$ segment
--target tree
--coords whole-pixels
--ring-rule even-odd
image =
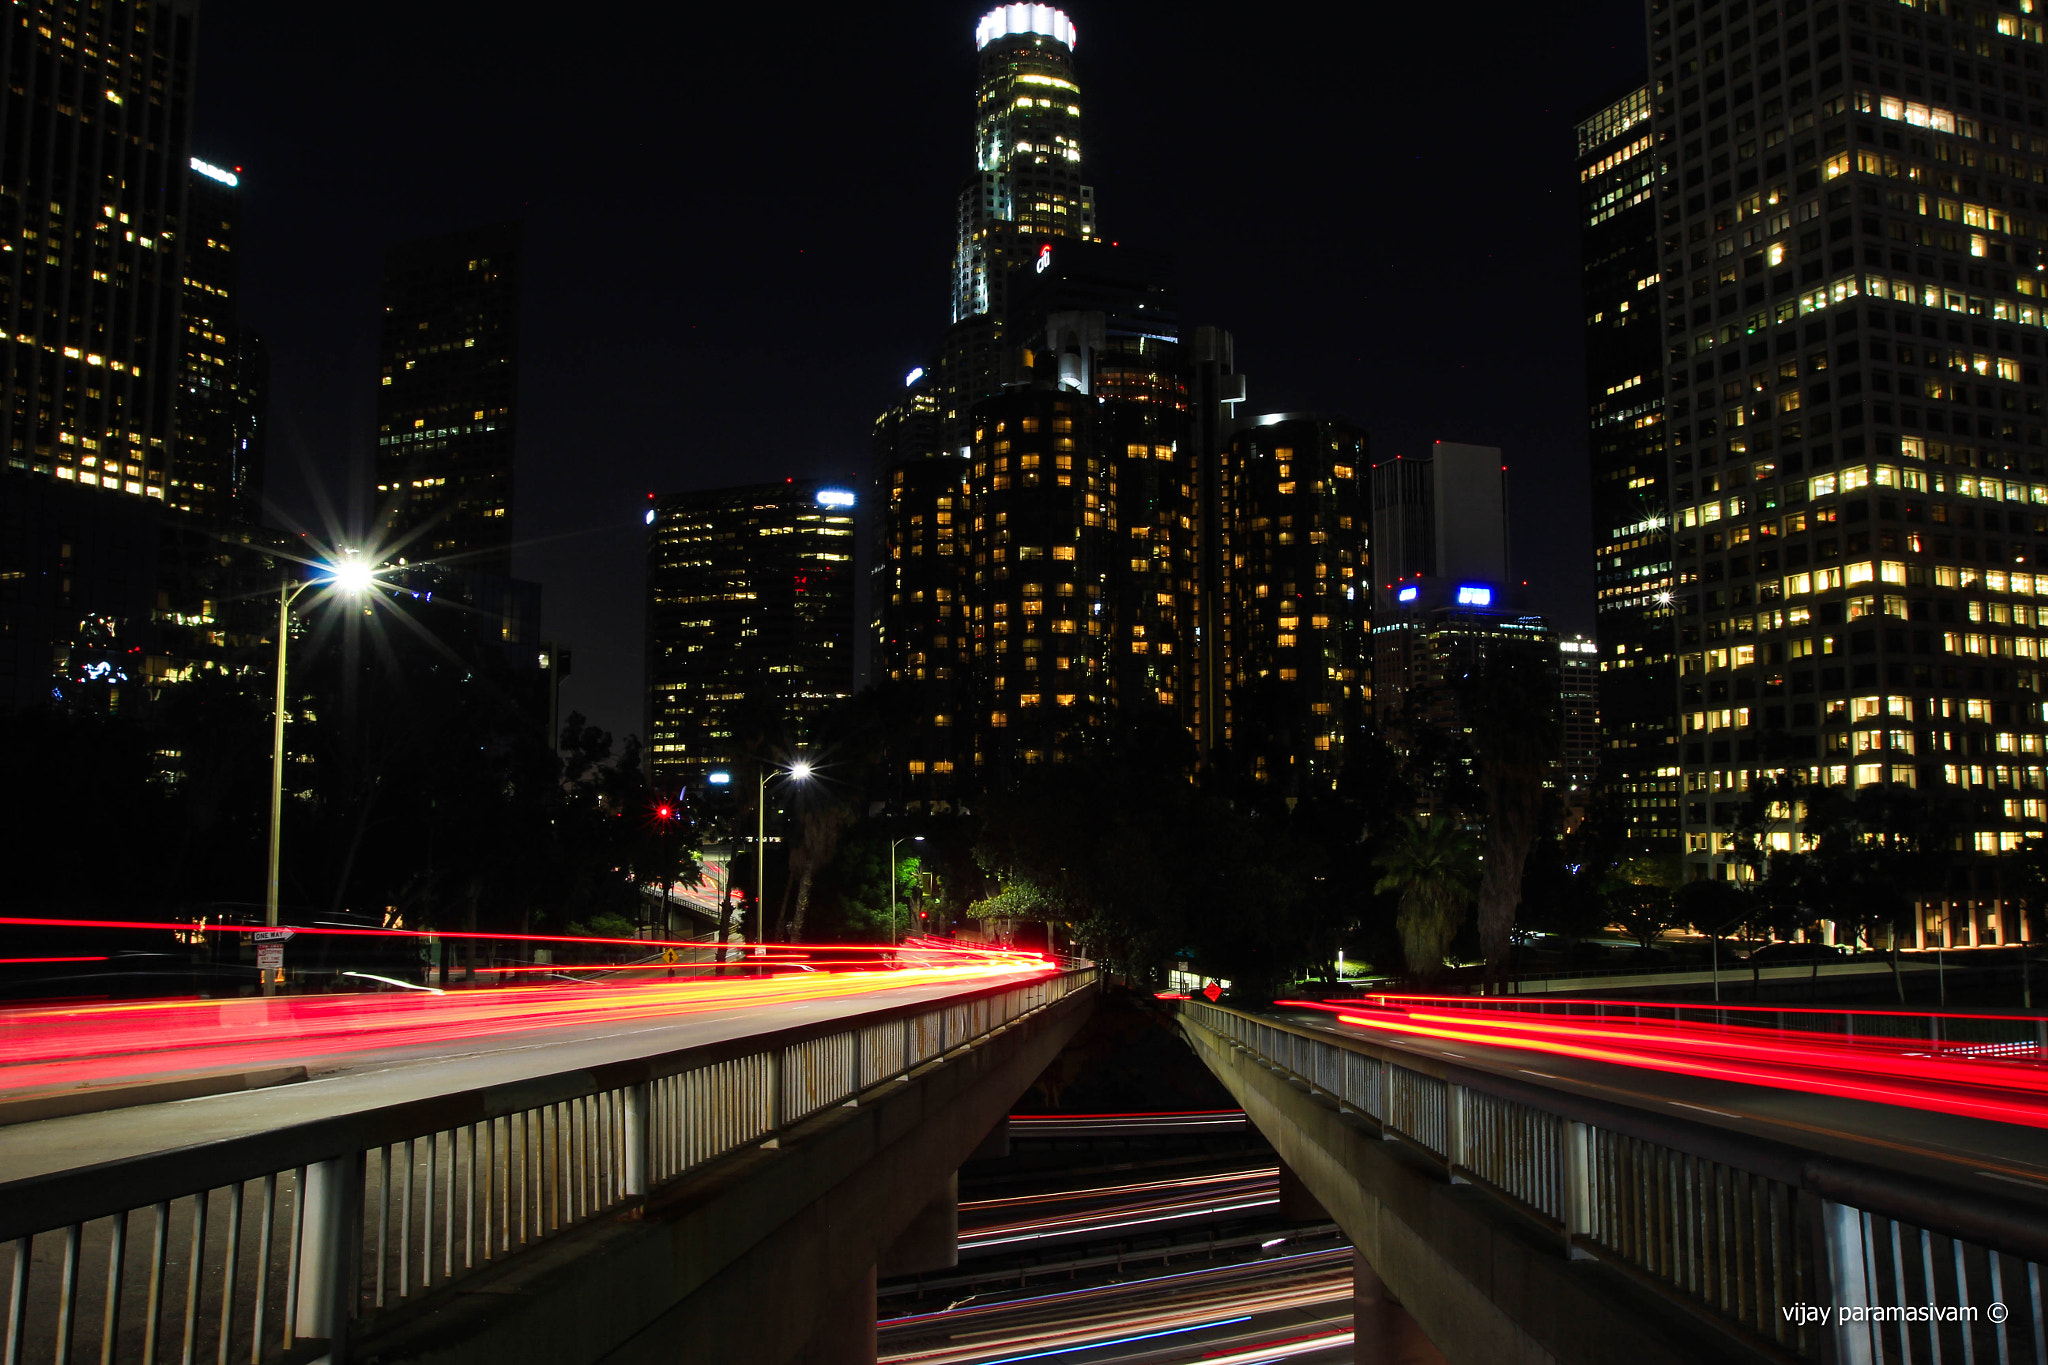
[[[1374,890],[1399,896],[1397,923],[1409,972],[1425,982],[1433,981],[1442,973],[1445,952],[1457,930],[1479,879],[1478,842],[1459,822],[1444,816],[1405,819],[1376,861],[1382,875]]]
[[[2023,841],[2000,859],[2000,886],[2008,900],[2017,902],[2026,939],[2021,948],[2023,1007],[2032,1009],[2031,972],[2031,945],[2040,935],[2044,910],[2048,910],[2048,838],[2037,835]]]
[[[1501,647],[1466,688],[1484,817],[1485,858],[1478,894],[1478,922],[1488,978],[1498,982],[1507,970],[1527,853],[1541,833],[1547,801],[1544,779],[1558,755],[1560,740],[1555,682],[1534,650],[1526,647]]]
[[[1601,885],[1602,898],[1614,923],[1620,924],[1646,953],[1666,931],[1685,922],[1676,894],[1683,880],[1677,857],[1641,857],[1628,860],[1615,869]]]

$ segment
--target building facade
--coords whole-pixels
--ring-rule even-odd
[[[961,189],[955,252],[952,320],[957,323],[978,315],[1005,316],[1009,275],[1029,262],[1048,239],[1091,239],[1095,234],[1094,191],[1081,181],[1081,92],[1074,73],[1075,28],[1065,13],[1048,5],[1002,5],[984,16],[976,27],[975,168]]]
[[[666,792],[703,779],[710,768],[735,761],[751,737],[739,732],[749,706],[778,718],[789,740],[800,746],[814,739],[818,718],[852,694],[855,620],[855,493],[807,479],[655,497],[648,508],[646,638],[649,756],[654,782]]]
[[[2048,535],[2042,368],[2048,204],[2035,179],[2048,154],[2042,23],[2017,9],[1986,4],[1707,6],[1653,0],[1648,12],[1652,129],[1658,146],[1657,228],[1675,546],[1684,854],[1695,876],[1744,876],[1733,827],[1745,794],[1772,775],[1849,790],[1908,787],[1962,798],[1966,845],[1990,853],[2044,828],[2041,564]],[[1788,819],[1765,832],[1766,847],[1789,848],[1799,836]]]
[[[1559,639],[1558,688],[1558,710],[1562,750],[1554,785],[1568,808],[1585,809],[1599,776],[1602,747],[1601,675],[1598,641],[1581,636]]]
[[[162,499],[171,483],[184,336],[180,325],[197,5],[195,0],[110,0],[90,8],[51,0],[26,0],[0,28],[0,60],[9,75],[0,105],[0,356],[8,392],[0,407],[0,441],[11,469],[128,495]]]
[[[1504,653],[1517,652],[1540,663],[1545,674],[1555,682],[1563,656],[1555,631],[1543,617],[1526,611],[1509,584],[1454,578],[1427,577],[1398,586],[1372,623],[1375,720],[1390,745],[1404,760],[1425,811],[1454,787],[1456,764],[1470,777],[1473,761],[1469,685]]]
[[[1604,777],[1626,817],[1630,842],[1644,851],[1676,851],[1679,842],[1676,665],[1673,644],[1674,588],[1664,413],[1662,302],[1655,188],[1660,155],[1653,135],[1651,90],[1639,85],[1595,110],[1576,126],[1588,415],[1595,554],[1596,625],[1603,676]]]
[[[176,409],[176,444],[167,498],[171,505],[216,521],[253,524],[260,521],[266,430],[264,403],[267,386],[267,358],[260,336],[238,322],[239,275],[235,250],[241,203],[241,168],[227,169],[193,158],[187,192],[189,229],[185,249],[183,304],[184,351]]]
[[[1224,514],[1219,529],[1223,604],[1221,637],[1209,646],[1221,650],[1226,676],[1222,727],[1225,743],[1253,778],[1301,797],[1330,787],[1343,764],[1347,734],[1370,718],[1373,698],[1369,466],[1366,433],[1341,419],[1293,413],[1258,416],[1231,438],[1224,461]]]
[[[982,782],[1002,781],[1017,763],[1059,761],[1103,725],[1110,705],[1108,583],[1111,561],[1123,549],[1116,532],[1098,403],[1084,394],[1034,386],[978,403],[970,472],[970,546],[967,622],[975,705],[971,721],[973,759]]]
[[[487,574],[509,578],[513,536],[522,227],[511,222],[393,246],[385,259],[377,414],[376,498],[389,555],[457,564]]]

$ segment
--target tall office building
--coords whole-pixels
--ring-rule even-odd
[[[240,214],[240,170],[217,167],[194,157],[188,181],[183,310],[184,352],[176,409],[176,444],[167,499],[172,506],[216,520],[252,524],[260,520],[265,440],[264,399],[267,386],[267,360],[260,337],[238,322],[239,278],[235,250]]]
[[[1042,5],[1007,5],[988,12],[977,24],[973,169],[962,184],[957,204],[951,287],[951,324],[927,368],[948,449],[968,445],[973,403],[1000,390],[1010,350],[1006,337],[1012,280],[1031,270],[1048,244],[1096,237],[1093,188],[1081,183],[1081,94],[1074,67],[1075,28],[1062,10]]]
[[[1242,424],[1237,411],[1247,396],[1247,378],[1235,368],[1234,337],[1228,331],[1211,326],[1196,326],[1189,335],[1186,358],[1189,404],[1188,456],[1194,465],[1197,609],[1194,632],[1197,752],[1207,761],[1225,744],[1223,720],[1227,678],[1222,642],[1224,637],[1223,553],[1224,456],[1229,441]]]
[[[1665,436],[1662,313],[1654,190],[1659,157],[1652,131],[1650,90],[1640,85],[1592,112],[1576,126],[1592,504],[1595,541],[1596,620],[1603,680],[1604,775],[1627,817],[1629,839],[1644,850],[1678,848],[1678,763],[1672,623],[1673,575]]]
[[[953,802],[958,799],[973,700],[969,659],[970,503],[967,460],[933,457],[892,462],[878,483],[880,541],[872,590],[879,624],[876,645],[876,676],[910,699],[904,710],[916,719],[905,752],[889,754],[892,793],[907,803]]]
[[[1676,569],[1685,856],[1697,876],[1740,876],[1732,826],[1744,795],[1768,773],[1849,789],[1898,785],[1971,794],[1970,845],[1994,851],[2044,827],[2042,568],[2048,533],[2041,366],[2048,199],[2035,180],[2048,160],[2041,23],[2007,7],[1932,0],[1916,6],[1651,2],[1649,44]],[[1982,880],[1971,919],[1993,937],[2014,927],[1994,925]],[[1789,821],[1766,832],[1770,847],[1791,847]]]
[[[1000,781],[1016,762],[1056,761],[1068,755],[1084,733],[1102,725],[1109,702],[1109,624],[1104,615],[1109,564],[1122,549],[1111,518],[1108,470],[1102,457],[1101,415],[1096,401],[1080,394],[1032,386],[977,404],[970,476],[971,558],[967,620],[976,693],[971,732],[974,762],[991,779]]]
[[[665,791],[703,778],[708,768],[735,760],[747,738],[735,729],[740,705],[755,691],[778,710],[791,738],[801,744],[814,737],[817,718],[853,692],[855,536],[854,492],[806,480],[661,496],[649,506],[646,619],[649,753],[654,781]]]
[[[1555,783],[1568,808],[1585,808],[1598,777],[1601,757],[1601,675],[1598,642],[1581,636],[1559,639],[1558,689],[1561,753]]]
[[[1368,719],[1372,695],[1372,619],[1367,446],[1365,432],[1339,419],[1292,413],[1259,416],[1231,439],[1223,464],[1224,516],[1219,530],[1223,605],[1221,637],[1207,646],[1221,650],[1226,674],[1222,728],[1225,741],[1254,777],[1298,797],[1329,788],[1343,764],[1346,733]]]
[[[509,577],[514,524],[514,483],[522,226],[510,222],[402,244],[387,251],[384,275],[375,469],[377,499],[387,541],[407,559],[449,562],[496,577]]]
[[[1520,594],[1504,583],[1432,577],[1398,587],[1373,620],[1373,702],[1377,721],[1392,748],[1407,760],[1411,779],[1417,781],[1425,810],[1444,789],[1450,773],[1443,765],[1454,761],[1469,766],[1476,755],[1460,744],[1472,731],[1466,685],[1505,654],[1519,651],[1536,660],[1553,680],[1563,659],[1555,632],[1544,618],[1521,608]],[[1427,730],[1452,741],[1447,747],[1423,744]]]
[[[997,8],[983,17],[976,28],[977,65],[975,167],[960,193],[951,318],[957,323],[978,315],[1004,316],[1009,272],[1028,262],[1048,239],[1094,237],[1094,190],[1081,182],[1080,93],[1074,70],[1075,29],[1065,13],[1049,6],[1016,4]]]
[[[92,7],[49,0],[23,0],[0,30],[0,58],[9,80],[0,97],[0,359],[9,393],[0,406],[0,440],[10,468],[140,497],[163,498],[171,478],[176,402],[184,344],[180,323],[197,0],[104,0]]]

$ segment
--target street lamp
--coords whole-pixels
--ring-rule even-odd
[[[889,863],[890,919],[892,945],[898,941],[896,914],[896,866],[895,855],[897,847],[904,841],[923,842],[925,836],[907,836],[892,841],[890,845]]]
[[[325,576],[309,578],[292,585],[288,580],[280,584],[273,722],[273,751],[266,901],[266,926],[278,926],[280,914],[281,815],[283,794],[287,648],[291,605],[308,587],[321,586],[354,596],[375,583],[377,568],[351,551],[345,551],[339,559],[316,566]]]
[[[770,766],[766,760],[759,760],[757,772],[757,847],[756,944],[765,944],[765,788]],[[807,780],[813,775],[813,767],[808,760],[796,760],[787,770],[788,777],[799,782]]]

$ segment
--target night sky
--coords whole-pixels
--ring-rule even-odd
[[[462,1],[310,7],[259,0],[204,0],[194,155],[244,170],[241,316],[270,342],[271,519],[322,531],[362,503],[373,433],[380,256],[387,242],[519,215],[527,222],[515,572],[544,583],[547,627],[575,653],[563,703],[621,735],[640,729],[642,511],[647,491],[867,472],[869,426],[944,329],[955,195],[970,166],[974,22],[989,4],[585,6],[539,10]],[[1535,12],[1406,6],[1073,4],[1087,167],[1105,237],[1178,254],[1184,322],[1231,329],[1254,411],[1330,410],[1365,424],[1378,458],[1448,439],[1499,445],[1508,453],[1515,566],[1561,628],[1591,629],[1591,583],[1571,121],[1637,77],[1644,63],[1640,6],[1603,0]]]

